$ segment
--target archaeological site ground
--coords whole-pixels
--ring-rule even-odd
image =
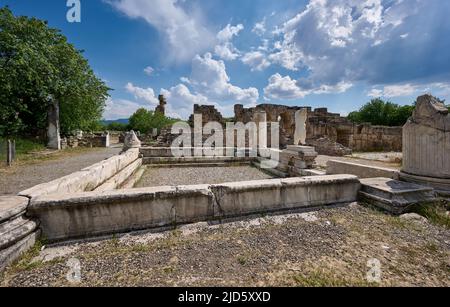
[[[144,304],[171,303],[213,304],[217,303],[276,304],[285,297],[299,305],[308,303],[301,292],[324,288],[450,287],[450,51],[450,0],[284,0],[211,0],[48,0],[32,1],[0,0],[0,291],[15,288],[149,287]],[[74,302],[71,297],[88,300],[82,295],[53,300],[39,292],[39,296],[28,296],[34,301]],[[339,295],[314,295],[314,304],[328,297],[334,305]],[[386,296],[366,295],[364,300],[389,300]],[[129,306],[132,297],[115,293],[110,298],[124,298]],[[0,301],[15,297],[19,302],[24,296],[4,294]],[[418,296],[394,292],[400,300]],[[360,298],[343,294],[345,300]]]
[[[432,286],[449,286],[449,230],[448,202],[450,190],[450,117],[447,109],[431,95],[418,97],[418,106],[406,126],[397,128],[353,124],[337,114],[329,114],[326,109],[295,108],[278,105],[261,105],[247,110],[236,104],[235,120],[244,124],[255,122],[257,139],[265,137],[266,145],[252,147],[252,128],[244,129],[244,146],[202,148],[212,134],[203,129],[174,135],[170,128],[148,138],[131,131],[123,135],[105,134],[96,146],[115,149],[109,153],[109,158],[58,178],[0,197],[2,286],[136,286]],[[226,141],[226,135],[237,138],[238,130],[229,131],[220,113],[213,106],[196,106],[188,126],[193,128],[195,117],[203,128],[210,122],[215,122],[226,131],[218,137]],[[279,125],[280,149],[270,147],[272,127]],[[82,144],[87,139],[81,133],[70,141]],[[172,147],[177,136],[191,142]]]

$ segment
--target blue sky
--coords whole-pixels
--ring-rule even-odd
[[[78,49],[82,49],[96,73],[113,89],[104,115],[105,119],[127,118],[139,107],[154,109],[160,92],[167,97],[169,115],[185,118],[192,112],[193,104],[214,104],[227,116],[233,115],[233,104],[239,103],[249,106],[266,103],[319,107],[328,107],[331,111],[345,114],[358,108],[373,97],[383,97],[399,104],[411,104],[418,95],[429,92],[450,102],[450,1],[444,0],[193,0],[81,0],[81,23],[69,23],[66,18],[66,0],[0,0],[0,6],[8,5],[16,15],[34,16],[48,21],[49,25],[60,29]]]

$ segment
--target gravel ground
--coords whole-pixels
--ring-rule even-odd
[[[408,221],[360,206],[355,203],[350,206],[305,213],[255,218],[216,225],[202,223],[190,225],[162,233],[136,233],[101,241],[47,248],[39,253],[27,255],[19,262],[0,275],[0,285],[7,286],[318,286],[450,286],[450,230],[421,221]],[[72,284],[65,278],[69,272],[69,259],[79,261],[81,269],[81,280]],[[378,260],[380,265],[380,282],[368,282],[367,275]]]
[[[213,184],[229,182],[243,181],[265,179],[269,179],[274,178],[269,175],[261,171],[254,167],[248,166],[229,166],[225,167],[186,167],[164,168],[152,168],[148,167],[140,180],[136,185],[136,187],[147,187],[171,185],[184,185],[207,184]]]
[[[55,157],[51,157],[47,160],[38,161],[21,165],[17,165],[9,169],[0,169],[0,195],[11,194],[15,194],[38,184],[50,181],[80,170],[91,165],[108,158],[120,152],[121,148],[114,147],[110,148],[95,148],[67,153],[62,153]]]

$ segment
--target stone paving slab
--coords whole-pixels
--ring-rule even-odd
[[[28,198],[24,197],[16,196],[0,196],[0,223],[9,219],[15,216],[24,211],[28,205]]]

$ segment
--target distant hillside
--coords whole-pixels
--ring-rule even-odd
[[[112,123],[116,123],[127,124],[129,123],[129,119],[119,119],[115,120],[104,120],[101,122],[105,125],[108,125]]]

